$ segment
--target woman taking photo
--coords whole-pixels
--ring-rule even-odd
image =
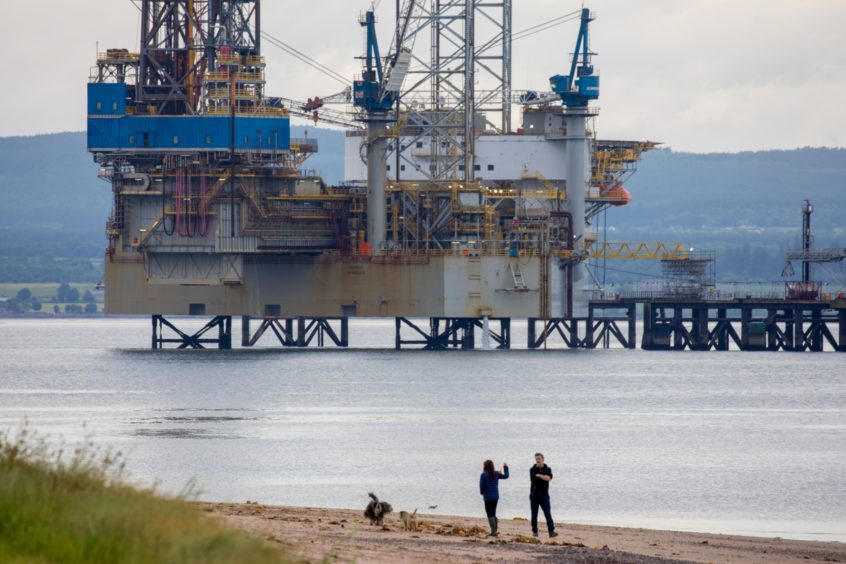
[[[483,497],[487,516],[490,524],[491,532],[489,536],[498,536],[497,527],[496,509],[499,497],[498,483],[500,479],[506,479],[510,476],[507,464],[503,463],[502,468],[502,472],[497,472],[491,459],[483,462],[483,471],[480,477],[480,492]]]

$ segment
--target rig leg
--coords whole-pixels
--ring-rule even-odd
[[[252,346],[250,337],[251,335],[250,324],[251,316],[242,316],[241,321],[241,343],[242,347],[247,347]]]
[[[216,316],[195,333],[189,335],[178,328],[162,315],[152,315],[153,328],[152,337],[152,349],[162,349],[167,344],[176,344],[178,349],[190,348],[195,349],[203,349],[210,344],[216,344],[219,349],[232,349],[232,331],[231,316]],[[216,328],[217,330],[217,338],[212,338],[205,335]],[[176,335],[172,337],[164,337],[165,329],[169,329]]]
[[[637,309],[636,304],[630,304],[627,309],[628,325],[628,335],[627,348],[632,349],[636,349],[637,337],[636,329],[637,317]]]
[[[654,330],[655,310],[652,304],[647,302],[643,304],[643,331],[641,343],[641,348],[644,350],[653,350],[654,346]]]
[[[228,350],[232,349],[232,320],[231,316],[226,316],[222,318],[222,322],[218,323],[218,348]]]
[[[846,352],[846,309],[839,309],[838,312],[838,340],[839,344],[838,351],[841,352]]]
[[[793,351],[804,351],[806,348],[806,342],[804,330],[804,312],[802,307],[794,307],[793,344]]]
[[[709,329],[708,325],[709,317],[709,309],[707,305],[703,305],[698,307],[693,307],[692,312],[693,322],[691,334],[691,349],[701,351],[709,350]]]
[[[825,321],[823,321],[822,310],[820,309],[814,309],[812,312],[812,317],[810,330],[810,350],[816,352],[821,352],[823,349],[823,338],[825,326]]]
[[[254,346],[268,329],[275,335],[276,339],[282,347],[307,347],[316,341],[317,347],[325,347],[327,338],[337,347],[347,347],[349,342],[348,318],[287,318],[265,317],[254,333],[250,335],[249,322],[242,324],[242,341],[245,346]],[[339,327],[337,331],[332,325],[333,321],[339,321]]]
[[[501,335],[501,340],[499,346],[496,348],[503,349],[511,349],[511,318],[504,318],[500,321]]]
[[[723,351],[729,350],[729,341],[728,328],[731,324],[727,319],[727,311],[724,307],[717,310],[717,320],[716,339],[716,350]]]
[[[677,306],[673,308],[673,318],[672,322],[673,340],[673,350],[684,350],[686,344],[684,336],[683,308]]]
[[[586,320],[585,318],[585,338],[582,344],[583,347],[589,349],[594,349],[600,343],[594,340],[593,330],[594,328],[593,312],[590,309],[590,314]]]
[[[569,320],[569,337],[568,344],[569,348],[578,348],[580,343],[579,332],[579,319],[575,318]]]
[[[751,310],[747,307],[743,307],[741,310],[741,344],[740,348],[744,351],[749,350],[751,317]]]
[[[767,350],[772,351],[778,350],[781,335],[777,325],[778,314],[778,310],[774,308],[769,308],[767,311],[767,317],[765,322],[766,326]]]
[[[437,350],[454,349],[471,350],[475,348],[476,342],[476,329],[487,330],[482,336],[492,341],[498,349],[509,349],[511,344],[510,318],[490,318],[486,324],[484,318],[430,318],[427,332],[412,321],[403,317],[396,317],[395,322],[395,349],[400,350],[405,345],[414,345],[425,350]],[[411,329],[414,333],[414,338],[406,338],[401,334],[404,327]],[[499,333],[491,327],[499,323]]]
[[[535,318],[527,318],[527,345],[529,349],[534,349],[538,348],[540,343],[537,341],[536,334],[536,324],[538,320]]]

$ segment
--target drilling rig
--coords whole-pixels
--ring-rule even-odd
[[[283,346],[305,346],[325,338],[346,347],[349,317],[394,317],[397,324],[397,345],[413,342],[429,347],[472,346],[474,331],[480,328],[502,348],[510,347],[510,318],[577,319],[587,316],[586,259],[595,258],[685,259],[684,245],[600,243],[590,222],[606,206],[627,204],[631,195],[621,186],[651,142],[598,141],[590,124],[596,112],[588,103],[598,97],[598,80],[587,44],[591,12],[579,10],[580,31],[568,74],[551,77],[552,93],[512,92],[511,0],[481,3],[466,1],[428,3],[406,0],[398,8],[392,43],[384,57],[379,50],[375,12],[369,11],[358,20],[367,37],[361,78],[340,94],[303,103],[265,93],[266,67],[261,50],[260,0],[141,0],[140,50],[111,49],[99,54],[88,85],[88,146],[113,192],[105,271],[107,312],[153,316],[153,346],[231,347],[232,316],[242,317],[242,345],[251,346],[269,330]],[[345,183],[333,187],[316,174],[305,174],[303,164],[318,148],[315,141],[290,137],[290,114],[318,117],[324,102],[351,99],[351,111],[325,114],[335,123],[346,126]],[[212,318],[195,334],[183,333],[168,317],[183,315]],[[516,98],[523,102],[522,125],[514,129],[511,111]],[[424,337],[422,341],[402,341],[399,327],[410,327]],[[411,318],[429,318],[428,328],[420,328]],[[253,333],[249,319],[262,320]]]

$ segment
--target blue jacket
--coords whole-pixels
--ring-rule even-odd
[[[504,469],[504,473],[496,472],[496,477],[492,479],[489,476],[487,472],[483,472],[480,477],[480,492],[484,500],[498,500],[499,498],[498,483],[500,479],[508,479],[509,475],[509,470],[507,466]]]

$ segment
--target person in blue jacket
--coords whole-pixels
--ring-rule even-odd
[[[483,462],[483,471],[480,477],[480,492],[483,497],[486,511],[491,530],[490,536],[498,537],[497,526],[496,509],[499,497],[498,482],[502,479],[508,479],[509,475],[508,465],[503,463],[502,468],[502,472],[497,472],[491,459]]]

